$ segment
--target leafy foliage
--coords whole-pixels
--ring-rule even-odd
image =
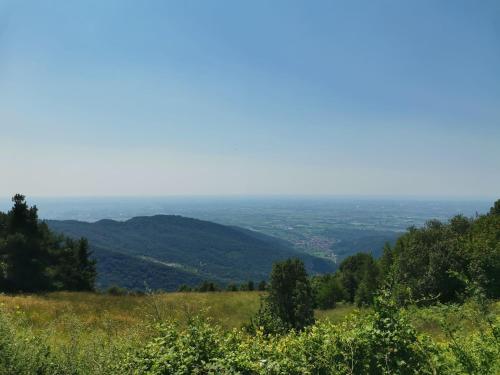
[[[358,305],[371,304],[371,300],[377,287],[378,275],[378,269],[374,259],[370,254],[359,253],[345,259],[341,264],[339,268],[340,280],[347,293],[348,301],[353,302],[357,301]]]
[[[315,306],[321,309],[327,309],[334,308],[339,301],[346,300],[346,292],[341,283],[340,279],[337,274],[329,274],[325,275],[317,276],[312,279],[312,285],[314,293],[315,301]]]
[[[498,321],[493,328],[485,330],[481,337],[482,341],[475,339],[469,342],[463,339],[446,343],[437,343],[431,337],[417,333],[404,311],[399,309],[388,293],[376,297],[373,312],[367,315],[355,315],[338,325],[322,321],[300,332],[292,331],[285,335],[265,335],[261,330],[251,337],[238,330],[225,331],[205,320],[194,317],[186,329],[171,323],[159,325],[157,336],[143,348],[132,352],[122,364],[122,371],[143,374],[355,374],[480,374],[496,374],[500,367],[498,332]],[[471,359],[463,358],[465,352]]]
[[[392,262],[384,272],[391,275],[391,281],[398,290],[400,300],[417,299],[429,296],[436,296],[441,302],[458,301],[464,293],[466,286],[463,279],[476,280],[490,298],[500,298],[500,215],[495,214],[498,200],[488,215],[483,215],[473,219],[468,219],[460,215],[454,217],[446,224],[435,221],[428,222],[426,226],[420,229],[412,228],[398,240],[391,254]]]
[[[397,240],[393,248],[387,243],[380,258],[376,261],[371,254],[359,253],[344,259],[335,275],[318,277],[313,282],[317,306],[321,308],[333,307],[340,299],[362,306],[372,305],[375,293],[382,287],[389,286],[401,305],[416,302],[454,302],[463,301],[466,288],[466,280],[476,280],[489,298],[500,298],[500,215],[498,211],[500,201],[496,201],[488,214],[470,218],[458,215],[450,219],[448,223],[442,223],[436,220],[431,220],[422,228],[411,228]]]

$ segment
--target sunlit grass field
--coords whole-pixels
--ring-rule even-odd
[[[0,295],[0,313],[5,315],[21,330],[30,330],[34,335],[43,337],[51,346],[82,345],[111,342],[115,344],[122,340],[127,340],[128,344],[144,342],[154,333],[155,322],[174,321],[181,325],[186,324],[191,317],[200,316],[209,318],[226,329],[239,328],[249,321],[259,308],[262,292],[165,293],[159,294],[114,296],[106,294],[88,293],[59,292],[40,295]],[[315,312],[318,320],[329,319],[335,322],[340,321],[355,308],[348,305],[340,305],[335,309]]]
[[[77,317],[84,325],[99,329],[106,329],[111,322],[116,329],[126,329],[135,325],[147,325],[159,320],[174,320],[184,323],[191,315],[204,315],[212,318],[218,323],[227,328],[237,327],[250,318],[257,310],[259,306],[260,295],[256,292],[179,293],[167,293],[148,295],[128,295],[114,296],[105,294],[60,292],[41,295],[24,295],[12,296],[0,295],[0,303],[5,311],[11,313],[21,312],[25,319],[29,321],[33,326],[42,328],[48,324],[56,324],[68,316]]]
[[[184,326],[192,316],[201,316],[209,318],[226,329],[243,327],[258,310],[262,292],[165,293],[159,294],[114,296],[106,294],[90,293],[58,292],[42,295],[0,295],[0,314],[4,314],[19,330],[29,331],[32,335],[41,337],[54,348],[66,348],[70,346],[91,346],[93,350],[100,350],[99,347],[142,344],[154,333],[155,322],[174,321]],[[438,339],[443,339],[437,320],[428,317],[439,317],[430,309],[416,309],[409,311],[412,320],[419,331],[427,333]],[[333,322],[340,322],[357,309],[353,306],[340,304],[334,309],[315,312],[317,320],[329,320]],[[495,311],[500,312],[500,302],[494,305]]]
[[[41,295],[0,295],[0,305],[3,312],[16,318],[36,330],[43,330],[49,328],[63,336],[71,329],[70,321],[77,323],[83,328],[106,332],[110,334],[114,332],[122,332],[138,328],[146,334],[150,326],[159,321],[173,320],[182,325],[186,323],[191,316],[199,315],[210,318],[216,323],[228,329],[241,327],[256,313],[259,307],[262,292],[165,293],[159,294],[114,296],[106,294],[88,293],[60,292]],[[355,308],[348,305],[340,305],[334,309],[316,312],[317,319],[329,319],[333,321],[339,321]]]

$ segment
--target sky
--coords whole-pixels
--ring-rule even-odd
[[[318,1],[231,1],[159,1],[46,1],[0,0],[0,196],[10,196],[17,192],[33,196],[157,196],[180,195],[326,195],[423,196],[499,198],[500,194],[500,1]]]

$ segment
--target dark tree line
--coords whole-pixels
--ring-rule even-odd
[[[347,258],[341,263],[337,273],[315,277],[312,281],[317,308],[331,308],[339,301],[355,303],[359,306],[371,305],[374,296],[382,286],[392,291],[394,297],[402,304],[421,301],[459,302],[466,294],[468,285],[472,282],[481,288],[489,298],[500,298],[500,200],[497,200],[487,214],[470,219],[458,214],[446,223],[435,220],[428,221],[422,228],[412,227],[398,239],[393,247],[387,244],[380,259],[374,259],[371,254],[359,253]]]
[[[12,198],[13,206],[11,210],[6,213],[0,212],[0,291],[11,292],[35,292],[55,290],[69,290],[80,291],[93,290],[96,276],[95,263],[91,258],[88,243],[85,239],[75,240],[51,232],[46,224],[39,220],[36,206],[29,207],[23,195],[17,194]]]
[[[205,281],[198,286],[193,287],[185,284],[181,285],[176,291],[183,292],[206,292],[229,291],[233,292],[242,291],[265,291],[267,287],[267,282],[263,280],[256,284],[252,280],[245,283],[240,284],[234,283],[228,283],[225,287],[221,286],[216,283],[209,281]]]

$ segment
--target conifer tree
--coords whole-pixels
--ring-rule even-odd
[[[309,279],[304,265],[302,261],[298,259],[288,259],[287,261],[274,263],[270,279],[268,296],[262,300],[260,311],[254,319],[254,328],[258,328],[261,324],[267,333],[279,333],[275,330],[288,330],[290,329],[301,330],[314,323],[314,301],[313,294]]]
[[[24,196],[17,193],[12,199],[14,207],[6,214],[0,213],[0,291],[19,292],[35,292],[49,290],[93,290],[96,276],[95,261],[90,259],[91,254],[86,240],[74,241],[51,232],[46,224],[38,220],[38,211],[36,206],[29,207]]]

